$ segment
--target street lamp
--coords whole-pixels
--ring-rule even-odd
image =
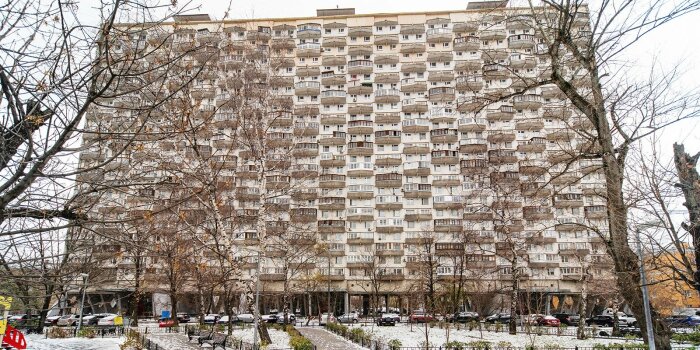
[[[649,344],[649,350],[655,350],[655,342],[652,323],[647,282],[645,273],[643,253],[641,242],[641,233],[642,229],[652,227],[659,227],[661,223],[657,222],[649,222],[637,225],[636,231],[637,251],[639,256],[642,294],[644,306],[645,320],[645,324]]]
[[[89,274],[85,273],[81,273],[80,275],[83,279],[83,286],[81,302],[77,331],[78,333],[80,330],[82,325],[83,313],[85,297],[87,283],[89,276]]]

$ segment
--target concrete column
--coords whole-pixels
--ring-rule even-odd
[[[344,294],[344,313],[347,314],[349,313],[350,301],[350,297],[349,292],[346,291]]]

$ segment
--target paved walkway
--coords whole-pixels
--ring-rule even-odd
[[[193,342],[189,342],[187,336],[182,334],[172,333],[150,333],[146,335],[147,339],[156,344],[160,347],[167,349],[192,350],[200,350],[201,348],[197,343]]]
[[[366,349],[320,327],[297,327],[297,329],[302,335],[310,340],[317,348],[317,350],[330,350],[351,349],[349,350],[358,349]]]

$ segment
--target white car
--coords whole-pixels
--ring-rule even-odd
[[[204,318],[203,323],[208,324],[213,324],[217,322],[217,321],[220,317],[220,315],[216,314],[208,314],[204,316]]]
[[[253,323],[254,321],[254,315],[249,313],[244,313],[246,314],[241,314],[237,315],[237,317],[240,322],[247,323]]]
[[[118,315],[113,314],[99,319],[97,325],[100,326],[119,326],[123,325],[123,321],[122,317]]]
[[[229,316],[227,315],[223,315],[225,316],[221,316],[216,322],[218,324],[228,324],[229,322]],[[235,315],[231,317],[231,321],[234,323],[239,322],[239,320],[237,316]]]
[[[324,325],[330,322],[331,323],[337,322],[336,321],[335,315],[327,313],[323,313],[320,318],[319,321],[319,325]]]

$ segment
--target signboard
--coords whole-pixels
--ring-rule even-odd
[[[171,312],[168,310],[162,310],[161,313],[161,317],[162,319],[166,319],[171,317]]]

